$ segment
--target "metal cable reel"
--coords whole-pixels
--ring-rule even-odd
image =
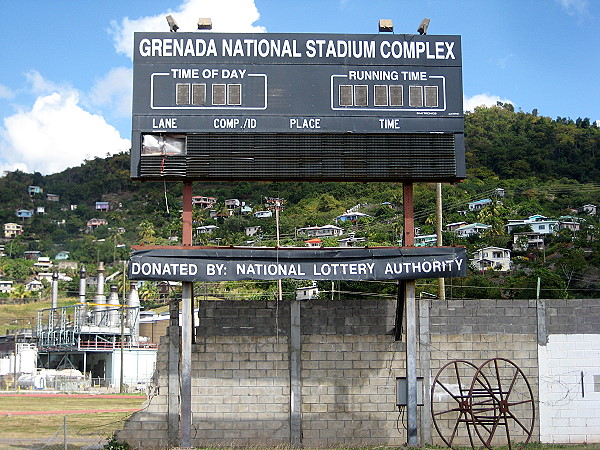
[[[478,369],[475,365],[468,361],[462,360],[455,360],[445,364],[438,372],[431,387],[431,408],[433,423],[442,441],[449,447],[463,444],[466,437],[474,449],[473,436],[477,436],[474,432],[470,410],[469,393],[474,376]]]
[[[441,368],[434,380],[431,390],[431,409],[434,426],[444,443],[449,447],[464,445],[468,441],[472,448],[476,447],[474,437],[476,435],[485,447],[508,446],[510,450],[523,448],[530,441],[535,421],[535,407],[532,390],[528,381],[520,368],[510,360],[502,358],[495,358],[487,361],[478,367],[468,361],[460,360],[451,361]]]

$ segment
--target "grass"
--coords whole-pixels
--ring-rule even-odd
[[[122,428],[124,422],[133,412],[116,411],[102,412],[68,413],[68,411],[85,410],[134,409],[141,409],[145,396],[130,398],[120,396],[100,397],[88,397],[73,395],[62,397],[38,397],[27,394],[13,396],[0,395],[0,420],[2,424],[0,428],[0,448],[4,449],[10,440],[19,441],[37,441],[47,439],[58,433],[62,438],[63,421],[66,416],[68,440],[83,441],[90,437],[97,437],[108,438],[117,430]],[[54,414],[24,415],[4,415],[4,413],[14,411],[65,411],[65,413]]]
[[[18,329],[29,328],[33,328],[36,323],[38,310],[51,308],[52,304],[51,300],[38,300],[28,299],[21,303],[12,303],[0,304],[0,332],[4,333],[8,330],[9,333]],[[74,298],[60,299],[59,297],[58,302],[59,307],[76,304],[78,300]]]

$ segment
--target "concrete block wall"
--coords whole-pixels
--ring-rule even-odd
[[[399,412],[396,406],[396,376],[404,376],[404,359],[405,345],[401,342],[395,342],[391,336],[345,335],[305,335],[302,344],[302,414],[303,444],[308,447],[357,446],[381,446],[385,445],[402,446],[407,442],[404,428],[397,429]]]
[[[142,449],[163,449],[169,447],[168,421],[168,382],[167,378],[168,370],[168,350],[169,338],[168,334],[161,338],[157,354],[156,369],[148,396],[140,411],[133,414],[125,423],[124,428],[116,433],[117,439],[128,442],[133,448]]]
[[[355,300],[318,299],[303,303],[301,314],[301,390],[302,444],[308,447],[378,445],[402,446],[407,440],[399,411],[395,404],[396,393],[395,378],[405,376],[405,343],[394,339],[396,301],[359,299]],[[290,308],[288,302],[258,301],[203,301],[193,350],[192,381],[193,424],[192,446],[233,446],[290,445],[290,386],[288,337]],[[544,344],[538,344],[539,309],[535,300],[419,300],[419,316],[422,329],[416,374],[425,377],[426,394],[438,370],[447,362],[458,359],[467,360],[478,366],[490,358],[506,358],[515,362],[529,380],[536,401],[538,397],[538,351]],[[161,343],[157,377],[158,395],[149,402],[146,410],[133,416],[119,436],[137,448],[161,447],[168,439],[169,433],[164,424],[167,419],[166,346]],[[546,301],[547,330],[552,333],[568,333],[594,320],[600,324],[600,312],[592,301]],[[442,443],[431,425],[427,405],[419,408],[422,442]],[[540,440],[540,426],[536,420],[532,441]],[[570,319],[561,322],[563,314]],[[153,433],[143,433],[152,427]]]
[[[263,446],[276,446],[287,442],[289,437],[289,379],[287,349],[287,336],[206,336],[198,338],[198,344],[193,346],[192,361],[192,445],[200,447],[225,445],[234,447]]]

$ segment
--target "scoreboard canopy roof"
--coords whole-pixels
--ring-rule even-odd
[[[464,158],[461,43],[459,36],[289,34],[156,33],[135,33],[132,153],[132,177],[140,179],[266,180],[455,181],[465,177]]]

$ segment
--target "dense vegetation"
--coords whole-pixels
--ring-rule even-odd
[[[487,223],[493,227],[486,236],[459,239],[452,233],[445,233],[444,245],[466,245],[469,251],[488,245],[510,248],[512,239],[503,226],[508,219],[521,219],[537,213],[553,218],[576,214],[576,209],[585,204],[598,204],[600,191],[600,129],[585,119],[550,118],[514,110],[510,103],[493,107],[481,107],[465,116],[468,178],[459,184],[443,186],[444,224],[461,221]],[[181,233],[181,187],[180,183],[132,182],[129,177],[129,154],[90,160],[81,165],[50,176],[13,172],[0,178],[0,221],[22,223],[24,235],[4,242],[6,257],[0,259],[0,273],[4,278],[22,281],[31,273],[31,267],[21,259],[24,250],[38,250],[51,258],[60,250],[70,251],[70,259],[88,264],[91,271],[99,260],[109,263],[127,259],[130,244],[175,244]],[[295,236],[296,228],[334,223],[335,217],[356,205],[371,217],[352,223],[337,223],[348,232],[366,238],[366,245],[397,245],[402,233],[402,186],[391,183],[209,183],[195,182],[193,194],[217,197],[217,217],[210,218],[206,210],[194,209],[195,225],[215,225],[219,227],[213,234],[197,235],[196,244],[211,243],[245,245],[251,240],[258,245],[275,245],[275,219],[256,219],[251,215],[227,215],[224,199],[236,198],[253,207],[254,211],[266,209],[265,197],[279,197],[287,200],[281,218],[282,245],[304,245],[304,240]],[[508,275],[494,272],[473,273],[467,278],[452,281],[451,295],[455,297],[489,298],[512,297],[533,298],[538,277],[542,278],[542,297],[595,296],[600,289],[600,227],[596,216],[580,215],[584,227],[578,234],[564,230],[547,239],[545,251],[513,252],[513,269]],[[435,220],[434,185],[418,184],[415,188],[415,218],[421,234],[433,233]],[[478,212],[465,212],[467,203],[482,198],[500,200]],[[33,209],[43,206],[46,212],[22,221],[14,216],[17,209]],[[105,218],[109,223],[93,231],[87,230],[86,223],[90,218]],[[347,282],[339,287],[339,292],[373,289]],[[94,210],[96,201],[110,201],[111,210],[103,213]],[[244,234],[245,227],[261,226],[260,234],[250,238]],[[30,196],[27,189],[31,185],[43,187],[44,193]],[[419,287],[422,291],[436,292],[433,280]],[[45,196],[50,193],[60,195],[60,202],[49,202]],[[493,197],[497,187],[505,189],[505,198]],[[324,240],[325,245],[337,245],[337,239]],[[393,286],[375,288],[392,292]]]

